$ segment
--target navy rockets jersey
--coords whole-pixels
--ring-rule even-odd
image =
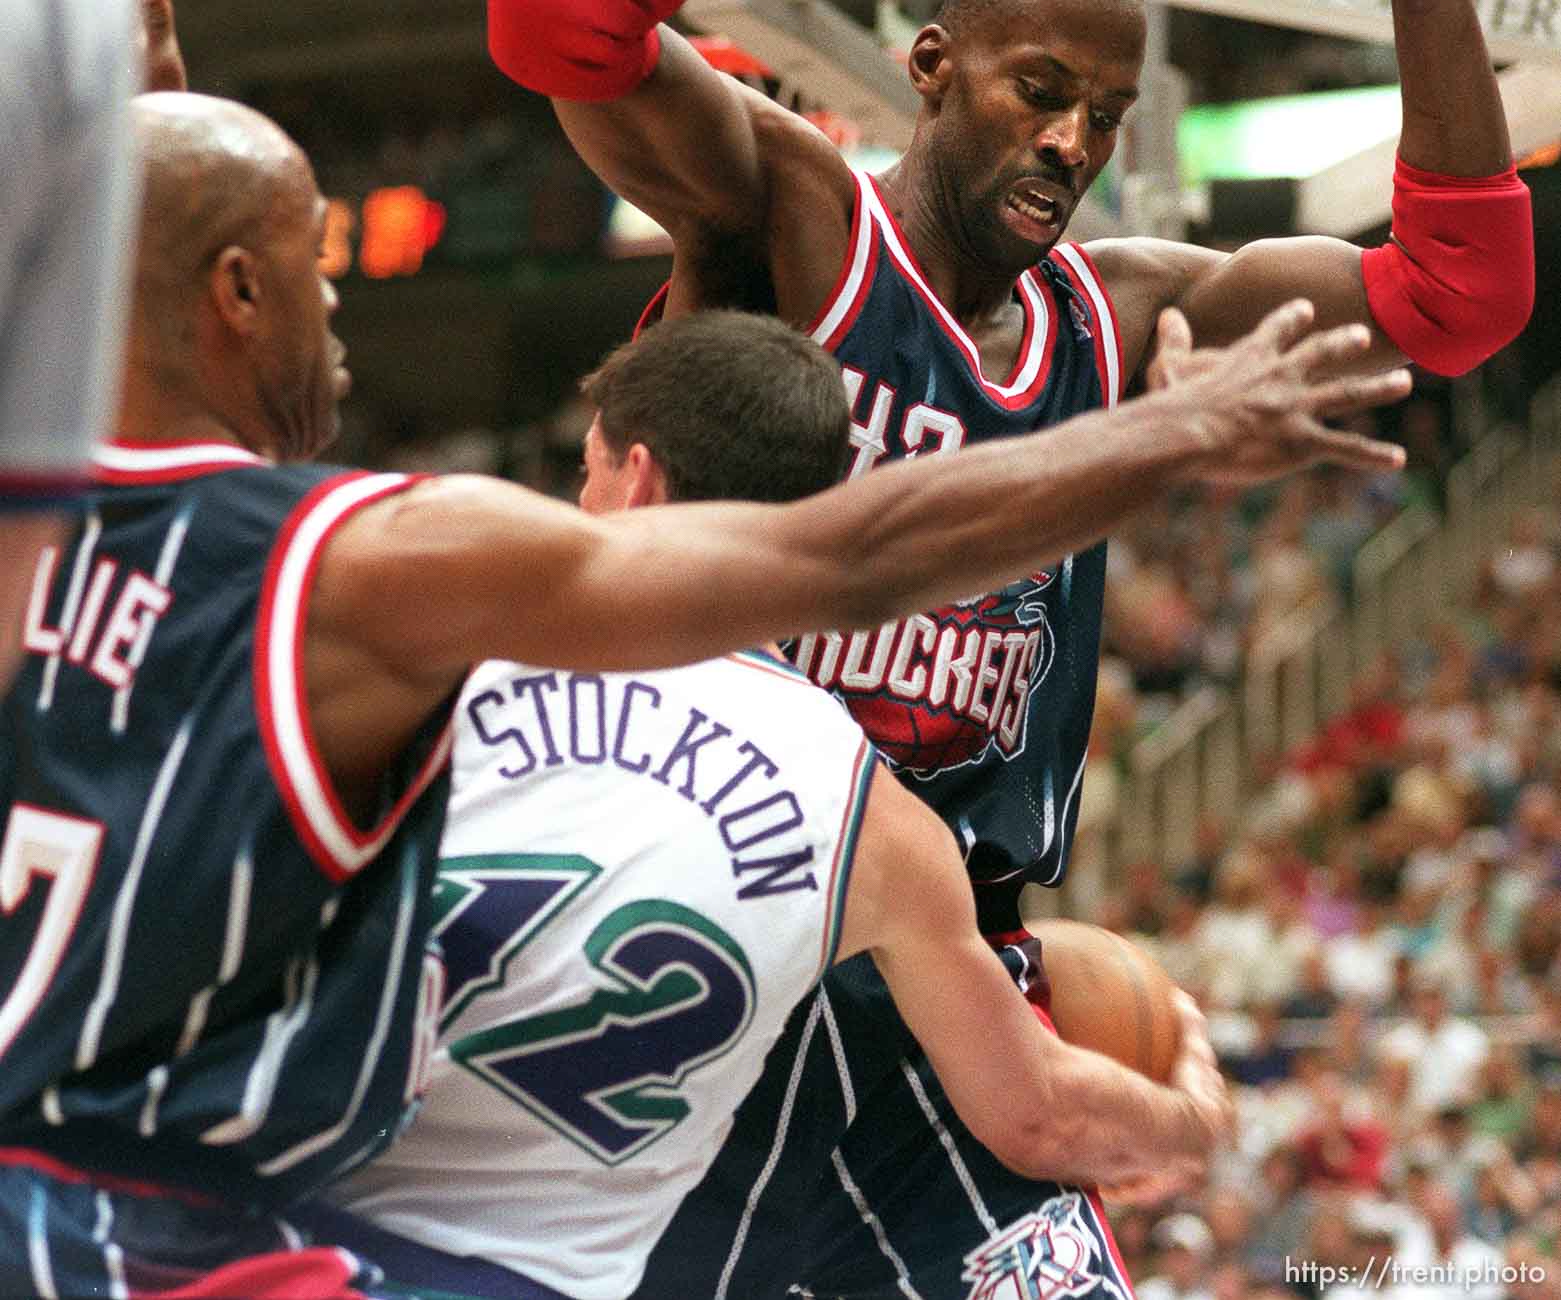
[[[1096,683],[1105,564],[1104,543],[1046,571],[1023,575],[1005,589],[863,633],[806,635],[789,650],[813,681],[836,692],[904,781],[938,811],[957,834],[976,888],[984,929],[1014,929],[1016,891],[1026,881],[1060,883],[1076,818]],[[810,334],[840,361],[853,410],[853,477],[886,460],[956,452],[964,444],[1022,434],[1118,399],[1122,383],[1119,339],[1111,303],[1086,253],[1065,244],[1019,278],[1014,292],[1024,312],[1025,333],[1012,375],[1000,385],[983,378],[975,345],[934,294],[870,176],[860,175],[847,265]]]
[[[309,466],[274,467],[233,446],[100,447],[93,487],[72,541],[40,559],[25,625],[25,664],[2,705],[0,779],[6,818],[0,850],[0,1148],[23,1148],[78,1167],[265,1205],[281,1204],[324,1182],[389,1140],[412,1100],[419,1006],[434,997],[437,972],[424,970],[432,880],[445,799],[448,717],[436,717],[386,778],[380,823],[367,833],[349,821],[316,756],[300,680],[307,595],[323,543],[355,509],[406,487],[411,479]]]

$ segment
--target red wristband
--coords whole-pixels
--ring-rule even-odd
[[[1399,160],[1395,174],[1392,243],[1362,253],[1362,273],[1370,308],[1379,326],[1410,359],[1439,375],[1457,375],[1473,368],[1516,337],[1532,313],[1535,289],[1534,238],[1530,195],[1514,168],[1489,178],[1459,178],[1430,173]]]
[[[488,0],[488,39],[490,55],[502,72],[526,88],[559,99],[592,102],[613,100],[629,93],[655,69],[660,55],[659,20],[675,12],[676,4],[644,5],[624,0]]]

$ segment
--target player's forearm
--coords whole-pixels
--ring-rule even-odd
[[[1493,176],[1511,163],[1510,137],[1498,86],[1473,0],[1392,0],[1404,112],[1399,154],[1411,165],[1430,172],[1463,177]]]
[[[993,1153],[1022,1176],[1086,1185],[1120,1185],[1201,1168],[1220,1136],[1184,1093],[1158,1084],[1097,1053],[1049,1038],[1037,1081],[1027,1096],[1015,1095],[1013,1101],[1026,1107],[1023,1136]]]
[[[799,546],[823,563],[833,558],[844,566],[829,569],[831,580],[842,585],[827,597],[853,625],[868,625],[1007,582],[1023,572],[1054,562],[1097,541],[1187,473],[1199,454],[1198,414],[1184,401],[1151,397],[1115,411],[1080,416],[1044,433],[963,449],[957,457],[888,466],[805,503],[788,523],[799,538]]]

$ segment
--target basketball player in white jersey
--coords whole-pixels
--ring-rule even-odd
[[[1198,1014],[1186,1003],[1183,1053],[1170,1088],[1048,1034],[979,931],[954,839],[928,807],[886,775],[856,722],[770,648],[662,672],[573,674],[491,660],[473,674],[458,705],[452,800],[442,851],[439,934],[448,973],[439,1047],[424,1111],[407,1136],[335,1192],[338,1203],[430,1251],[375,1238],[363,1244],[396,1282],[470,1293],[607,1300],[633,1292],[651,1247],[710,1163],[789,1013],[835,959],[870,950],[969,1127],[1013,1170],[1078,1183],[1197,1173],[1227,1118],[1227,1103]],[[843,429],[820,430],[795,399],[784,358],[800,341],[779,321],[721,311],[668,322],[613,356],[586,386],[600,412],[587,438],[582,505],[595,512],[706,497],[789,499],[824,487],[841,471],[848,448]],[[993,1052],[1013,1064],[1006,1074],[986,1068]]]

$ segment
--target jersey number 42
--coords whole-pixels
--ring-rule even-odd
[[[446,1031],[460,1018],[464,1031],[447,1041],[451,1059],[607,1165],[619,1164],[670,1132],[691,1112],[682,1087],[692,1073],[731,1051],[751,1023],[757,999],[755,977],[744,951],[730,935],[707,917],[670,899],[636,899],[613,908],[592,925],[581,946],[579,972],[569,978],[585,995],[539,1014],[482,1016],[484,1001],[508,1006],[506,975],[511,962],[545,929],[587,904],[602,871],[596,863],[576,855],[519,855],[448,858],[441,865],[436,933],[445,951],[448,994],[441,1020]]]

